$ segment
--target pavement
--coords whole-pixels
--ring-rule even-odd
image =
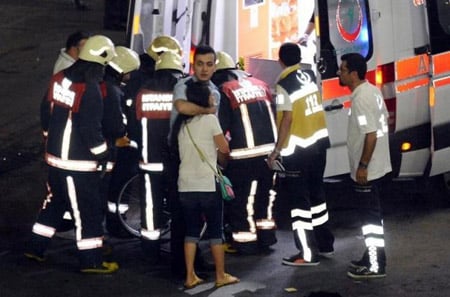
[[[226,270],[241,279],[241,283],[215,289],[213,272],[204,272],[207,282],[191,290],[182,290],[182,280],[172,275],[168,265],[168,254],[164,252],[160,263],[152,264],[146,261],[137,239],[123,239],[109,238],[108,242],[113,248],[113,257],[120,265],[120,270],[114,275],[87,276],[78,273],[75,244],[72,240],[60,237],[54,239],[48,253],[48,260],[43,263],[31,262],[23,257],[22,252],[45,193],[46,168],[42,158],[43,147],[39,123],[39,104],[48,84],[54,62],[68,35],[74,31],[81,29],[108,36],[117,44],[125,44],[125,32],[103,30],[103,0],[84,1],[91,7],[89,11],[77,11],[69,0],[17,0],[0,2],[0,103],[0,241],[0,297],[80,297],[107,296],[111,297],[172,296],[237,296],[241,297],[260,296],[306,296],[312,292],[335,292],[344,297],[382,297],[407,296],[430,297],[450,296],[450,237],[448,233],[450,225],[449,195],[441,188],[438,178],[422,183],[414,181],[387,184],[382,199],[385,216],[386,249],[388,258],[387,277],[379,280],[356,282],[346,276],[348,262],[361,256],[363,245],[355,209],[357,201],[351,200],[346,182],[327,183],[326,189],[329,202],[331,227],[336,237],[334,258],[322,260],[319,266],[298,268],[281,265],[281,258],[296,252],[287,220],[288,214],[281,201],[278,206],[278,242],[271,250],[250,256],[226,254]],[[205,258],[211,262],[207,242],[200,242]]]

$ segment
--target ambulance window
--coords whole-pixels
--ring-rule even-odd
[[[325,60],[326,66],[325,73],[322,73],[322,78],[326,78],[335,77],[337,69],[335,69],[340,61],[340,57],[344,54],[352,52],[357,52],[364,56],[368,61],[371,57],[373,52],[372,35],[368,0],[342,0],[340,1],[319,1],[319,10],[321,34],[321,58]]]
[[[428,1],[427,4],[428,17],[431,51],[432,55],[433,54],[441,53],[450,50],[450,4],[448,0],[439,0],[435,1]]]
[[[438,15],[439,22],[442,28],[445,33],[450,35],[450,2],[448,1],[437,1],[437,5]]]

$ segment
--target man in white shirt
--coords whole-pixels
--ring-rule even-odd
[[[388,118],[388,112],[382,95],[379,89],[365,80],[367,65],[364,57],[357,53],[349,53],[341,57],[342,62],[338,74],[341,86],[346,86],[352,91],[351,98],[351,106],[349,118],[347,141],[350,165],[350,175],[354,183],[354,191],[357,196],[361,212],[362,227],[366,248],[365,253],[360,261],[351,261],[348,276],[354,279],[365,279],[385,277],[385,271],[386,261],[383,223],[380,206],[379,195],[379,188],[382,178],[392,170],[389,151]]]

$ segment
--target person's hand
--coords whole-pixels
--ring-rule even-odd
[[[100,173],[100,178],[103,178],[105,175],[107,171],[107,164],[109,160],[109,152],[108,150],[103,153],[99,155],[97,155],[97,171],[101,172]]]
[[[266,161],[266,162],[269,168],[273,170],[274,165],[274,161],[278,158],[280,153],[279,151],[275,149],[271,154],[270,153]]]
[[[211,106],[207,108],[205,108],[205,114],[215,114],[217,110],[216,106]]]
[[[368,183],[367,176],[368,178],[368,172],[367,168],[358,167],[358,168],[356,172],[356,182],[361,185],[364,185]]]
[[[301,36],[298,41],[298,44],[305,46],[306,45],[309,38],[309,35],[307,34],[305,34]]]
[[[130,139],[126,136],[122,136],[124,137],[117,138],[115,141],[115,146],[118,147],[128,147],[130,144]]]

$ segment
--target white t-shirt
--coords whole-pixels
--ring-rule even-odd
[[[181,192],[216,192],[215,174],[206,162],[202,161],[190,138],[185,125],[182,125],[178,137],[178,142],[181,162],[179,167],[178,190]],[[216,115],[211,114],[196,116],[189,120],[187,124],[194,141],[206,157],[215,170],[217,161],[217,154],[216,145],[213,137],[223,133]]]
[[[349,117],[347,141],[350,165],[350,172],[352,180],[356,180],[355,176],[361,157],[366,133],[377,132],[377,140],[374,152],[368,166],[368,181],[373,180],[381,177],[392,170],[391,165],[389,149],[388,120],[388,112],[382,95],[379,89],[375,86],[365,81],[355,89],[350,97],[352,102]]]

